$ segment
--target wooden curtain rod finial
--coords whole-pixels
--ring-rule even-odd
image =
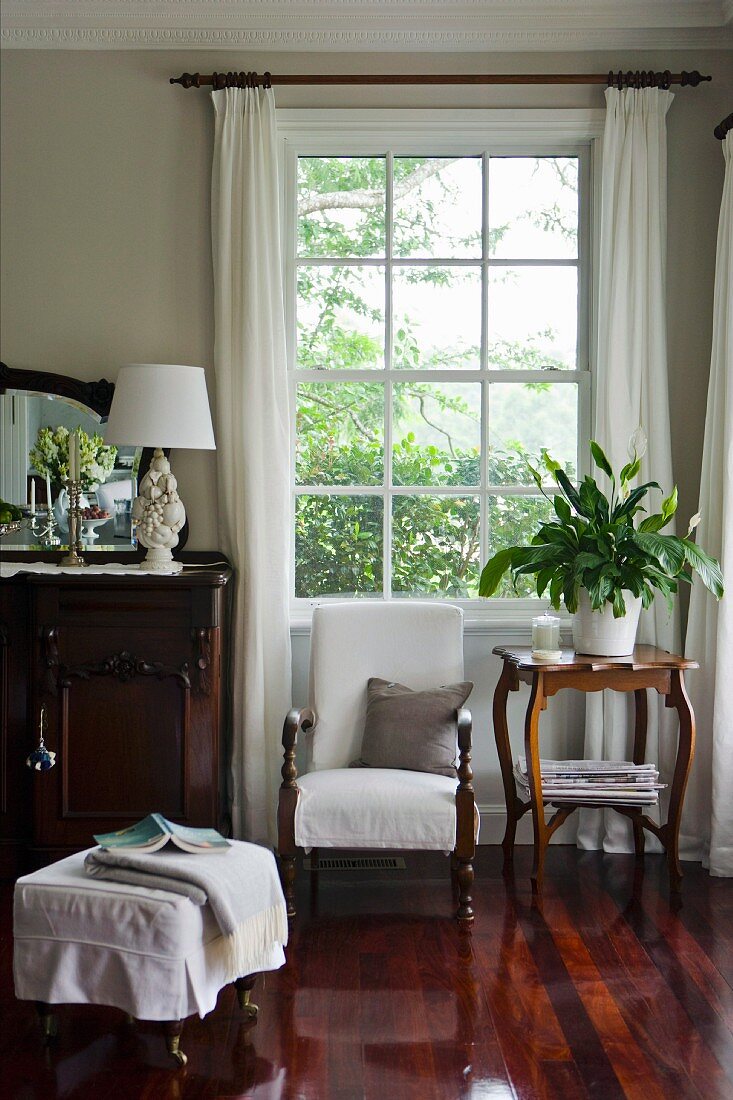
[[[199,72],[193,74],[185,72],[179,78],[170,78],[169,83],[172,84],[179,84],[186,89],[193,87],[197,88],[201,87],[201,80]]]
[[[709,82],[713,79],[709,74],[708,76],[702,75],[696,69],[691,72],[687,72],[683,70],[681,74],[681,86],[687,86],[696,87],[702,82]]]
[[[718,124],[713,131],[715,137],[719,140],[724,140],[726,136],[733,128],[733,113],[731,113]]]

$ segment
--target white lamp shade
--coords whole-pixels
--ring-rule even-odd
[[[163,448],[214,449],[215,443],[207,393],[204,369],[200,367],[163,364],[135,364],[122,366],[119,371],[105,434],[105,442],[126,445]]]

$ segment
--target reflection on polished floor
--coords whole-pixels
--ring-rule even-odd
[[[16,1100],[50,1100],[54,1097],[114,1100],[247,1097],[262,1100],[441,1100],[489,1098],[614,1100],[618,1098],[728,1100],[733,1096],[733,886],[729,880],[711,879],[698,864],[686,864],[682,909],[670,910],[663,857],[647,856],[642,873],[632,857],[585,853],[558,845],[549,853],[544,900],[533,908],[529,885],[530,849],[518,849],[514,882],[502,878],[500,849],[483,846],[476,861],[475,926],[471,934],[460,933],[453,919],[447,863],[435,853],[406,853],[406,871],[321,872],[317,897],[312,894],[312,874],[299,872],[300,908],[284,969],[257,981],[258,1023],[243,1022],[232,989],[223,990],[216,1011],[204,1020],[188,1019],[183,1033],[189,1061],[184,1071],[171,1069],[155,1024],[127,1025],[117,1010],[68,1006],[59,1011],[60,1036],[47,1052],[41,1046],[34,1009],[12,997],[11,886],[0,886],[0,1097]]]

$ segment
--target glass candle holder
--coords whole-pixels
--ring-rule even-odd
[[[561,659],[560,636],[560,619],[546,612],[542,615],[532,619],[532,657],[537,660],[555,661]]]

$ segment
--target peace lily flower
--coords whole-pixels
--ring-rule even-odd
[[[648,440],[645,432],[641,424],[632,434],[630,437],[627,450],[628,455],[632,462],[643,457],[646,453],[648,448]]]

